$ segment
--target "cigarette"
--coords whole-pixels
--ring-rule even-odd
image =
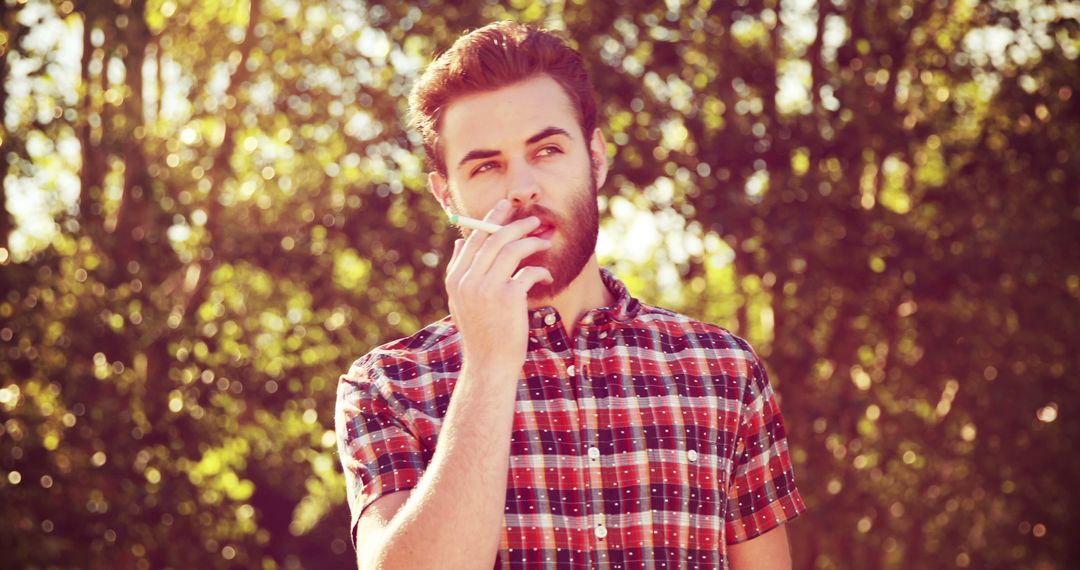
[[[490,233],[494,233],[504,226],[485,221],[458,215],[450,215],[450,224]]]

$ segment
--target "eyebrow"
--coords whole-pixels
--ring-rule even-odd
[[[539,141],[552,136],[561,135],[567,136],[569,139],[570,135],[564,129],[556,127],[548,127],[526,140],[526,144],[533,144]]]
[[[533,135],[526,140],[526,144],[530,145],[550,137],[560,135],[570,137],[569,133],[565,130],[558,127],[550,126]],[[460,160],[458,166],[460,167],[470,161],[494,157],[500,154],[500,151],[479,149],[470,151]]]

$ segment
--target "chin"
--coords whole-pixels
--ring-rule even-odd
[[[563,290],[567,287],[564,285],[558,288],[555,283],[550,284],[546,283],[537,283],[531,288],[527,294],[527,299],[531,301],[551,300]]]
[[[583,227],[583,231],[566,237],[570,239],[559,239],[551,249],[534,253],[524,258],[518,267],[537,266],[547,268],[553,277],[553,283],[537,283],[530,288],[527,297],[530,301],[551,300],[568,288],[580,275],[594,254],[597,232]],[[591,227],[595,230],[595,223]]]
[[[542,282],[538,282],[531,287],[527,294],[527,299],[533,301],[551,299],[566,288],[567,283],[560,283],[560,274],[551,262],[551,258],[546,254],[549,252],[540,252],[529,256],[522,260],[520,267],[533,266],[546,268],[552,275],[554,279],[553,283]]]
[[[551,252],[541,252],[531,255],[521,262],[521,266],[535,266],[547,268],[553,277],[553,283],[539,282],[532,286],[527,295],[529,301],[551,300],[564,291],[580,274],[586,263],[569,263],[565,256],[550,255]]]

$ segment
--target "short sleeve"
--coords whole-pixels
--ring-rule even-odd
[[[725,528],[726,544],[735,544],[751,539],[793,519],[807,509],[795,485],[794,474],[781,413],[767,375],[756,354],[746,345],[750,354],[747,368],[748,380],[742,398],[742,414],[736,445],[735,460],[728,489]]]
[[[415,488],[427,464],[420,442],[408,425],[403,409],[393,399],[389,384],[379,371],[374,357],[368,355],[355,363],[339,380],[335,413],[335,424],[338,447],[346,482],[347,499],[351,513],[350,537],[355,550],[356,544],[356,527],[361,514],[374,501],[385,494]]]

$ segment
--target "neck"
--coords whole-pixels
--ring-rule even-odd
[[[553,297],[530,300],[528,304],[528,309],[534,309],[546,306],[553,306],[559,314],[561,318],[568,337],[573,338],[573,330],[580,318],[588,311],[597,308],[612,305],[615,301],[615,297],[604,284],[600,275],[600,268],[594,253],[575,279],[562,291]]]

